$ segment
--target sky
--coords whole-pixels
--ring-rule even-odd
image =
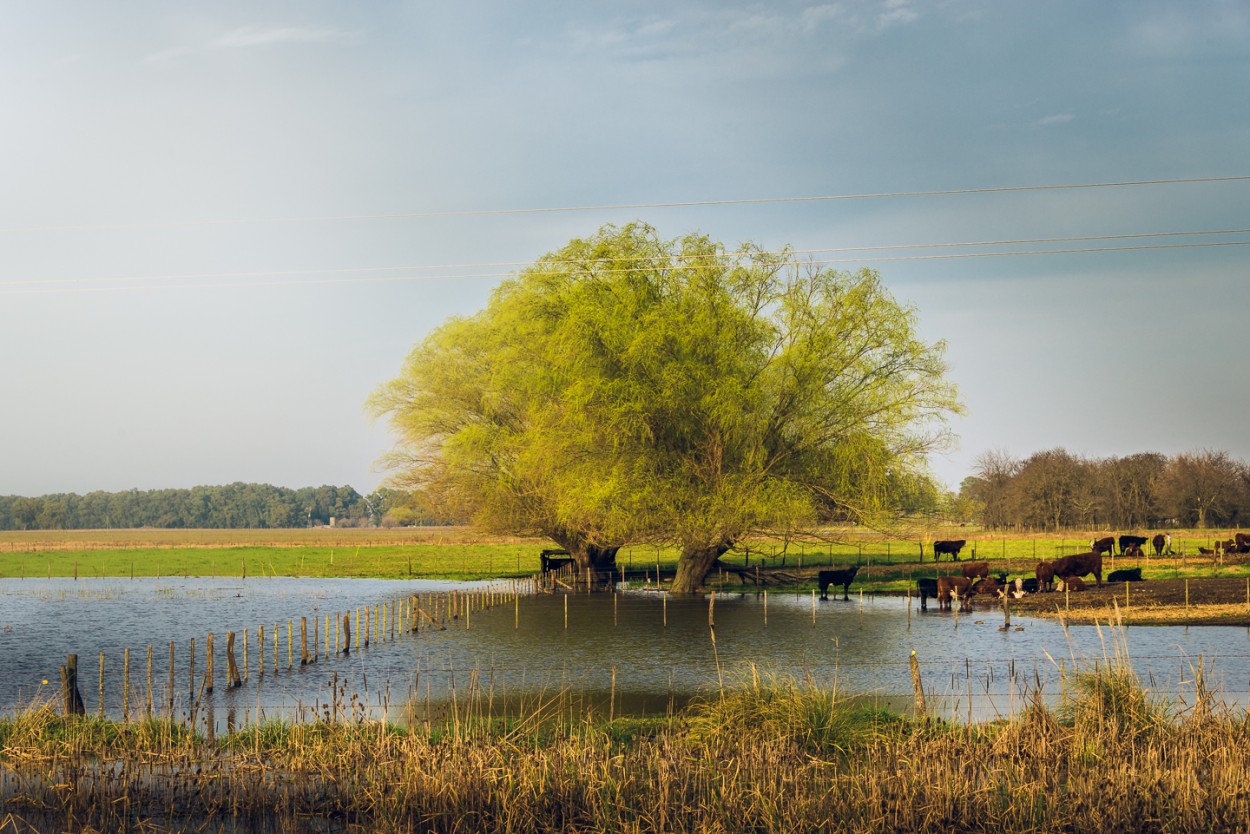
[[[1250,5],[1241,0],[1099,2],[988,0],[846,0],[832,3],[512,2],[39,2],[0,1],[0,470],[0,495],[171,488],[245,481],[374,489],[391,435],[363,409],[371,390],[396,375],[407,352],[441,321],[480,309],[503,276],[603,224],[645,220],[667,238],[698,231],[725,242],[813,250],[884,248],[816,255],[840,269],[875,268],[898,299],[914,307],[923,338],[941,340],[967,413],[950,422],[958,443],[930,461],[936,477],[955,487],[987,449],[1022,457],[1055,446],[1090,457],[1217,448],[1250,461],[1250,349],[1245,340],[1250,284],[1250,110]],[[1150,184],[1091,188],[1005,189],[1129,182]]]

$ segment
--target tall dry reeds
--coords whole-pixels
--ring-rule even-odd
[[[1036,691],[1016,718],[965,725],[888,716],[807,682],[749,672],[747,680],[668,719],[593,721],[555,692],[535,705],[540,711],[501,720],[485,714],[460,714],[458,727],[433,723],[408,729],[355,720],[260,725],[212,742],[161,721],[122,726],[87,717],[64,718],[41,706],[0,723],[1,830],[212,830],[317,831],[442,832],[620,831],[624,832],[959,831],[998,829],[1014,832],[1208,831],[1241,829],[1250,817],[1250,721],[1194,692],[1201,709],[1159,703],[1127,669],[1104,665],[1071,678],[1060,709],[1052,712]]]

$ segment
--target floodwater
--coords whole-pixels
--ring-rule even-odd
[[[0,713],[59,696],[59,667],[70,652],[79,654],[79,685],[89,714],[99,709],[99,653],[105,652],[105,713],[118,717],[123,711],[122,653],[130,648],[130,713],[141,714],[147,698],[147,646],[153,645],[153,703],[163,715],[169,699],[169,644],[175,642],[173,710],[187,718],[203,681],[205,635],[215,632],[215,692],[201,696],[195,713],[234,723],[324,714],[336,681],[344,717],[385,715],[395,720],[442,716],[471,704],[497,712],[559,703],[559,709],[613,711],[616,715],[661,713],[694,697],[748,684],[753,674],[796,679],[905,709],[913,702],[909,655],[915,650],[932,711],[955,719],[980,719],[1013,713],[1037,687],[1054,704],[1069,670],[1107,662],[1125,652],[1145,685],[1181,705],[1193,701],[1195,669],[1203,665],[1207,683],[1229,704],[1245,705],[1250,687],[1250,629],[1229,627],[1131,627],[1121,632],[1016,616],[1005,630],[1001,608],[962,614],[919,610],[901,597],[819,601],[803,595],[716,594],[715,600],[670,598],[642,589],[610,594],[523,597],[448,623],[448,627],[381,642],[304,667],[287,665],[287,621],[303,618],[322,618],[418,594],[479,588],[489,583],[271,578],[164,578],[158,579],[0,579]],[[235,657],[242,664],[242,631],[250,632],[246,681],[238,689],[226,690],[225,633],[237,631]],[[260,675],[255,628],[266,628],[265,673]],[[273,625],[280,624],[279,669],[274,671]],[[196,639],[195,682],[190,679],[190,639]]]

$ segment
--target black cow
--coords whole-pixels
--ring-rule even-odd
[[[829,570],[820,570],[818,576],[818,582],[822,600],[828,600],[827,591],[830,585],[842,585],[844,589],[844,600],[849,600],[849,586],[853,580],[858,570],[858,566],[852,566],[848,568]]]
[[[1033,578],[1024,578],[1022,584],[1022,590],[1026,593],[1037,593],[1039,590],[1039,579],[1035,577]]]
[[[962,548],[967,544],[967,540],[939,540],[933,542],[933,548],[934,560],[937,561],[942,554],[949,554],[954,561],[959,558],[959,554]]]
[[[1112,535],[1091,541],[1091,551],[1106,554],[1112,553],[1115,545],[1115,539]]]
[[[1118,542],[1121,554],[1125,554],[1128,549],[1135,545],[1142,548],[1148,541],[1148,537],[1131,535],[1126,534],[1119,536]]]
[[[916,578],[916,584],[920,599],[920,606],[922,611],[927,610],[927,597],[937,597],[937,579],[933,578]]]
[[[1141,568],[1132,568],[1130,569],[1119,569],[1111,572],[1107,578],[1107,582],[1134,582],[1143,581],[1141,573]]]

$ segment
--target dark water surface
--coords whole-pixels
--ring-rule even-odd
[[[918,611],[901,598],[816,602],[803,595],[716,595],[713,642],[708,599],[677,599],[642,590],[608,594],[523,597],[450,623],[447,631],[428,630],[300,668],[298,646],[293,669],[286,662],[286,621],[310,619],[417,594],[480,587],[487,583],[326,579],[0,579],[0,711],[9,712],[58,693],[59,666],[70,651],[80,655],[80,687],[89,713],[98,710],[99,652],[105,652],[105,712],[119,716],[122,708],[122,649],[130,648],[131,713],[141,710],[146,699],[148,643],[153,645],[153,699],[159,712],[168,699],[169,641],[175,641],[174,710],[185,717],[193,701],[188,671],[190,640],[195,637],[197,688],[205,666],[204,637],[215,631],[216,691],[201,700],[200,711],[245,724],[259,717],[290,717],[325,708],[336,675],[349,715],[352,697],[370,715],[403,719],[402,703],[411,698],[417,718],[472,703],[494,709],[531,708],[541,701],[571,709],[614,709],[616,714],[661,712],[695,695],[746,684],[753,674],[786,676],[902,707],[911,703],[910,652],[920,658],[925,686],[940,715],[985,718],[1019,709],[1025,692],[1038,686],[1053,703],[1061,691],[1064,671],[1105,662],[1126,651],[1138,676],[1152,689],[1182,703],[1192,701],[1194,671],[1203,657],[1209,682],[1228,703],[1245,704],[1250,686],[1250,629],[1228,627],[1133,627],[1121,633],[1016,616],[1005,631],[1001,609],[961,615]],[[226,690],[225,633],[237,631],[236,658],[242,664],[242,630],[250,631],[248,680],[240,689]],[[265,675],[259,676],[255,626],[266,626]],[[273,672],[272,627],[280,623],[280,671]]]

